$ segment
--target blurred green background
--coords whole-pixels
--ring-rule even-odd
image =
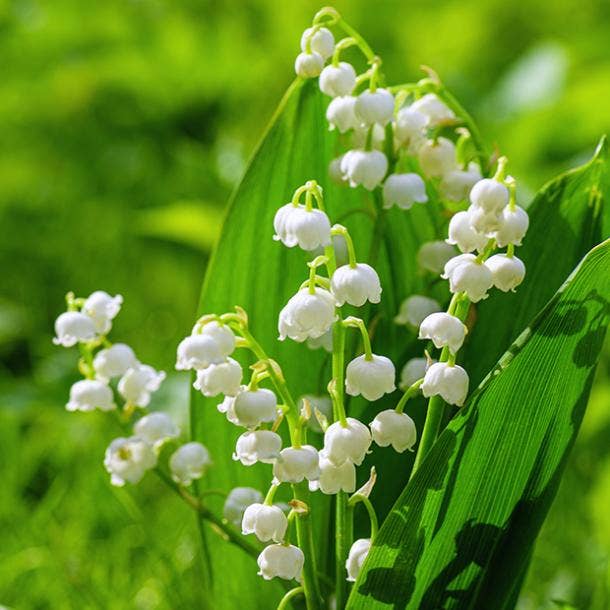
[[[291,77],[300,34],[320,5],[309,1],[294,3],[271,0],[107,0],[90,4],[73,0],[0,0],[0,272],[0,607],[19,609],[93,608],[151,610],[201,607],[203,599],[196,531],[191,515],[150,476],[136,491],[111,489],[101,463],[103,450],[115,433],[99,415],[69,415],[62,409],[74,374],[75,353],[51,345],[52,325],[69,288],[84,296],[96,288],[123,294],[126,302],[112,335],[133,345],[142,360],[171,372],[176,342],[191,326],[202,276],[228,196]],[[419,64],[432,65],[475,116],[488,143],[496,143],[509,158],[524,199],[555,174],[590,156],[600,135],[610,131],[610,3],[606,0],[471,0],[407,2],[348,0],[335,4],[384,58],[385,71],[393,83],[419,78]],[[555,505],[541,535],[519,606],[521,610],[562,607],[609,608],[608,561],[610,542],[610,359],[606,350],[585,422]],[[186,378],[172,375],[157,399],[185,419],[187,407]]]

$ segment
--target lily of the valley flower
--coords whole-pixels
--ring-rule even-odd
[[[300,580],[304,562],[304,556],[302,552],[298,547],[288,544],[271,544],[263,549],[258,558],[259,574],[266,580],[270,580],[275,577],[277,577],[287,580],[295,579]]]
[[[302,342],[309,338],[318,338],[325,334],[337,318],[335,310],[335,297],[327,290],[317,287],[313,293],[306,286],[291,297],[280,313],[278,325],[279,339],[283,340],[288,337],[298,342]]]
[[[466,398],[468,392],[469,380],[468,375],[464,369],[458,365],[452,365],[445,362],[440,362],[432,364],[425,374],[421,388],[423,396],[427,398],[436,395],[440,395],[446,403],[462,406]]]
[[[356,465],[360,465],[364,459],[372,441],[369,429],[361,422],[348,416],[345,427],[340,421],[335,422],[329,426],[324,435],[324,451],[327,458],[337,465],[342,465],[347,459]]]
[[[226,361],[216,364],[212,364],[208,367],[197,371],[197,377],[193,385],[194,388],[201,391],[204,396],[212,397],[222,393],[229,396],[234,396],[239,392],[243,375],[242,367],[237,361],[231,358],[227,358]]]
[[[230,523],[235,526],[241,526],[243,515],[247,507],[255,503],[263,503],[263,494],[259,491],[250,487],[236,487],[230,491],[223,505],[223,517]]]
[[[349,264],[338,267],[332,276],[330,289],[339,307],[346,303],[358,307],[362,306],[367,301],[374,303],[379,303],[382,290],[379,277],[377,273],[370,265],[363,263],[358,263],[353,266]]]
[[[331,241],[331,225],[326,213],[316,208],[308,209],[305,205],[288,203],[277,210],[274,218],[275,240],[280,241],[286,246],[291,248],[297,245],[304,250],[309,251],[330,245]]]
[[[385,176],[388,168],[388,163],[387,158],[384,153],[376,150],[367,151],[355,149],[349,151],[342,157],[341,166],[341,170],[345,178],[353,188],[354,187],[361,185],[368,190],[372,190],[379,185]]]
[[[452,353],[456,353],[461,347],[463,343],[467,332],[467,328],[459,318],[444,312],[439,312],[428,315],[422,322],[420,326],[419,339],[431,339],[436,348],[448,347]]]
[[[355,106],[355,112],[360,121],[367,126],[375,123],[383,125],[389,122],[392,118],[394,110],[394,97],[390,92],[382,88],[378,88],[374,91],[366,90],[358,95]]]
[[[85,301],[81,311],[91,317],[96,327],[96,331],[100,334],[107,334],[110,330],[112,325],[112,321],[119,312],[124,298],[120,294],[113,297],[104,291],[94,291]]]
[[[529,218],[527,212],[522,208],[518,206],[511,207],[507,206],[503,210],[499,220],[499,227],[494,234],[498,247],[504,247],[510,244],[520,246],[529,226]]]
[[[272,540],[279,543],[283,541],[287,530],[288,522],[285,514],[278,506],[255,503],[247,507],[244,512],[242,522],[242,533],[246,535],[254,533],[260,541],[265,542]]]
[[[303,32],[300,43],[301,49],[304,53],[307,51],[309,43],[311,51],[318,53],[325,60],[331,57],[334,51],[335,45],[335,41],[332,32],[326,28],[322,27],[315,30],[312,28],[308,28]]]
[[[165,377],[165,372],[161,371],[156,371],[152,366],[139,364],[135,367],[128,369],[119,381],[117,388],[119,393],[125,400],[129,404],[140,407],[145,407],[149,405],[152,393],[157,391]]]
[[[342,491],[348,493],[353,493],[356,486],[356,470],[354,465],[351,461],[347,460],[338,465],[329,458],[324,450],[319,452],[319,459],[320,475],[318,480],[310,484],[310,488],[318,489],[325,494],[336,494]]]
[[[347,581],[351,582],[355,582],[361,570],[363,564],[370,550],[371,544],[371,540],[367,538],[368,539],[359,539],[354,542],[351,547],[346,561]]]
[[[449,224],[447,244],[457,245],[462,253],[469,253],[475,250],[483,251],[489,239],[486,234],[479,232],[472,227],[471,216],[468,211],[462,211],[455,214],[451,219]]]
[[[155,467],[157,462],[157,456],[152,447],[145,441],[137,436],[127,438],[118,438],[112,441],[105,453],[104,466],[111,475],[111,483],[116,486],[123,486],[126,482],[137,484],[143,477],[147,471]]]
[[[138,362],[135,353],[131,347],[122,343],[116,343],[110,347],[101,350],[94,356],[93,365],[97,379],[107,380],[124,375],[128,369],[137,366]]]
[[[274,392],[266,388],[260,388],[256,389],[247,389],[238,393],[234,398],[233,409],[236,417],[240,425],[249,428],[253,428],[257,427],[262,423],[275,421],[277,417],[277,398]]]
[[[143,417],[137,421],[134,427],[134,435],[144,440],[150,445],[157,449],[160,448],[168,439],[179,437],[179,429],[173,421],[167,414],[160,412],[154,412]]]
[[[494,286],[505,292],[514,291],[522,282],[525,276],[526,271],[524,263],[517,257],[504,254],[496,254],[485,261],[485,265],[491,270]]]
[[[96,326],[92,318],[84,313],[73,311],[69,311],[59,315],[55,323],[55,328],[56,336],[53,340],[54,345],[61,345],[65,347],[70,347],[80,342],[85,342],[93,340],[96,336]]]
[[[386,393],[392,393],[395,389],[395,369],[394,365],[390,359],[386,357],[373,354],[369,360],[365,354],[355,358],[347,365],[345,379],[346,393],[353,396],[357,396],[361,394],[366,399],[370,401],[377,400]]]
[[[319,85],[321,91],[327,95],[332,97],[345,96],[350,94],[354,88],[356,83],[356,74],[352,65],[346,62],[339,62],[338,65],[329,65],[324,68],[320,74]]]
[[[384,208],[390,208],[395,205],[402,209],[407,210],[411,208],[414,203],[426,203],[428,200],[425,184],[421,176],[415,173],[406,173],[404,174],[392,174],[388,176],[384,183],[383,190]]]
[[[303,52],[296,56],[294,67],[296,75],[303,78],[314,78],[320,74],[324,66],[324,60],[321,55],[316,52]]]
[[[193,480],[201,478],[205,472],[207,468],[211,465],[211,461],[209,453],[205,446],[197,442],[189,442],[178,448],[171,456],[169,460],[169,466],[174,480],[181,485],[187,486],[191,484]]]
[[[287,447],[281,451],[278,458],[274,464],[273,471],[274,477],[280,482],[298,483],[306,479],[310,481],[318,480],[320,473],[318,451],[312,445],[305,445],[300,447]]]
[[[442,273],[444,266],[456,253],[453,246],[443,241],[430,241],[423,244],[419,249],[417,255],[417,262],[419,267],[433,273]]]
[[[398,314],[393,320],[397,324],[409,325],[418,328],[423,320],[430,314],[441,310],[440,304],[435,300],[422,295],[413,295],[402,301]]]
[[[432,127],[444,123],[452,121],[456,119],[455,113],[441,100],[433,92],[425,95],[411,104],[410,109],[424,115],[427,119],[427,126]]]
[[[86,412],[98,409],[105,411],[116,409],[116,405],[114,401],[112,390],[104,381],[86,379],[75,382],[70,389],[70,398],[66,406],[67,411],[81,411]]]
[[[268,430],[247,431],[237,439],[235,452],[233,455],[233,460],[239,460],[243,465],[248,466],[252,465],[258,462],[267,463],[273,463],[279,456],[282,444],[282,440],[278,433]]]
[[[333,99],[329,104],[326,111],[326,118],[332,128],[336,128],[341,134],[351,129],[355,129],[359,124],[355,114],[355,106],[356,98],[351,96],[340,96]]]
[[[427,177],[439,177],[454,169],[456,164],[455,153],[455,144],[450,140],[440,136],[437,140],[427,140],[418,148],[418,157],[421,169]]]
[[[489,289],[493,286],[493,280],[492,273],[486,264],[478,261],[474,255],[470,254],[462,254],[452,259],[445,265],[445,269],[442,277],[449,280],[450,290],[452,293],[465,292],[469,299],[474,303],[487,298]]]
[[[395,451],[401,453],[408,449],[411,451],[417,440],[417,434],[414,421],[405,413],[399,413],[393,409],[389,409],[378,413],[370,425],[373,440],[378,446],[385,447],[391,445]]]

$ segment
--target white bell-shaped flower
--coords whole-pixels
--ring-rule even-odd
[[[223,357],[227,357],[231,355],[235,349],[236,341],[235,335],[228,325],[215,321],[211,321],[204,325],[200,332],[201,335],[211,337],[216,343]]]
[[[270,580],[277,577],[287,580],[295,579],[300,581],[304,563],[304,556],[302,552],[298,547],[288,544],[271,544],[263,549],[257,560],[259,568],[258,574],[266,580]]]
[[[240,462],[245,466],[250,466],[258,462],[265,463],[273,463],[279,456],[282,444],[282,440],[279,434],[269,430],[257,430],[245,432],[237,439],[235,452],[233,455],[233,459]]]
[[[460,211],[453,216],[450,221],[448,231],[448,239],[446,240],[448,244],[457,245],[461,252],[468,253],[477,250],[482,251],[485,247],[489,239],[484,233],[480,233],[472,227],[470,214],[466,211]]]
[[[215,396],[221,393],[230,396],[235,396],[240,390],[243,374],[242,366],[235,360],[231,358],[227,358],[227,360],[218,364],[212,364],[208,367],[197,371],[197,377],[193,385],[194,388],[201,391],[203,395],[208,397]]]
[[[334,37],[331,31],[326,28],[322,27],[315,30],[312,28],[308,28],[303,32],[300,43],[301,49],[304,53],[307,49],[307,42],[309,41],[311,51],[315,52],[321,55],[324,60],[330,58],[334,51],[335,45]]]
[[[435,395],[440,395],[443,399],[447,403],[459,406],[463,405],[468,393],[469,380],[467,372],[463,368],[458,365],[451,365],[445,362],[439,362],[431,365],[426,372],[421,388],[424,397],[428,398]]]
[[[361,394],[364,398],[370,401],[374,401],[380,398],[386,393],[392,393],[395,389],[395,369],[394,365],[390,359],[386,357],[373,354],[371,359],[367,359],[365,354],[355,358],[347,365],[345,377],[345,381],[346,393],[353,396],[357,396]]]
[[[403,107],[397,113],[394,130],[395,140],[402,145],[419,145],[423,140],[426,131],[427,117],[419,111],[415,110],[411,107]]]
[[[291,248],[297,245],[304,250],[309,251],[314,250],[319,247],[324,247],[331,244],[331,228],[330,221],[325,212],[315,208],[309,209],[304,205],[300,204],[296,206],[290,202],[279,209],[274,217],[275,240],[280,241],[286,246]]]
[[[221,403],[217,404],[217,410],[221,413],[225,414],[226,417],[229,422],[235,425],[246,427],[239,419],[235,413],[234,407],[235,403],[235,396],[225,396]],[[240,391],[245,391],[247,388],[247,386],[241,386]]]
[[[481,173],[479,165],[475,162],[471,162],[467,170],[455,169],[444,174],[439,186],[439,190],[443,198],[456,202],[467,200],[471,190],[476,183],[481,180]]]
[[[433,127],[443,123],[452,122],[457,118],[455,114],[436,94],[430,93],[425,95],[411,104],[410,108],[424,115],[427,119],[427,126]]]
[[[493,281],[493,285],[504,292],[513,291],[521,284],[525,276],[526,271],[524,263],[520,259],[515,256],[509,256],[505,254],[496,254],[485,261],[485,266],[491,270]]]
[[[383,192],[384,208],[388,209],[395,205],[402,209],[407,210],[411,208],[415,203],[426,203],[428,199],[424,180],[417,173],[405,173],[403,174],[392,174],[384,181]]]
[[[429,363],[428,358],[412,358],[406,362],[401,371],[399,387],[401,390],[405,391],[413,385],[417,381],[423,378],[428,367]],[[431,363],[435,362],[433,359]]]
[[[55,322],[55,328],[56,336],[53,340],[54,345],[61,345],[65,347],[70,347],[79,342],[85,342],[93,340],[96,336],[96,326],[92,318],[84,313],[73,311],[69,311],[59,315]]]
[[[259,490],[249,487],[236,487],[229,492],[223,506],[223,516],[228,522],[237,527],[241,527],[244,512],[249,505],[263,502],[263,495]]]
[[[181,485],[186,486],[190,485],[192,481],[201,478],[211,463],[210,455],[206,447],[198,442],[190,442],[181,446],[170,456],[169,465],[173,480]]]
[[[388,163],[387,158],[384,153],[376,150],[366,151],[357,149],[348,151],[342,158],[341,169],[346,179],[352,187],[361,185],[368,190],[372,190],[378,186],[385,176],[388,168]]]
[[[326,118],[330,125],[331,129],[336,128],[340,133],[344,133],[351,129],[355,129],[359,124],[355,114],[355,106],[356,98],[348,95],[335,98],[329,104],[326,111]]]
[[[273,469],[274,477],[280,482],[299,483],[305,479],[313,481],[318,479],[320,473],[318,452],[315,447],[308,445],[304,445],[300,447],[289,447],[282,449],[278,458],[274,464]]]
[[[315,410],[319,411],[328,420],[332,420],[332,401],[328,395],[322,396],[307,394],[300,397],[298,401],[298,407],[300,412],[304,405],[305,399],[309,403],[311,411],[311,416],[307,422],[308,428],[318,433],[322,432],[322,430],[315,414]]]
[[[66,406],[67,411],[80,411],[87,412],[95,409],[99,409],[103,411],[109,411],[116,408],[114,401],[112,389],[103,381],[99,380],[86,379],[75,382],[70,389],[70,398]]]
[[[126,344],[120,343],[116,343],[110,347],[100,350],[95,356],[93,362],[93,367],[95,371],[96,377],[102,380],[109,380],[115,377],[120,377],[130,368],[137,366],[138,361],[132,348]]]
[[[356,73],[352,65],[346,62],[339,62],[336,66],[331,64],[325,67],[320,74],[319,83],[320,90],[324,93],[334,98],[336,97],[349,95],[355,87],[356,81]]]
[[[283,541],[285,536],[288,524],[287,518],[282,509],[277,506],[260,503],[253,503],[245,509],[242,521],[242,534],[246,535],[254,533],[260,541],[265,542],[272,540],[279,543]]]
[[[320,451],[319,456],[320,475],[317,483],[317,488],[325,494],[336,494],[342,491],[348,493],[354,493],[356,486],[356,470],[354,465],[351,461],[347,460],[338,465],[329,459],[325,451]]]
[[[333,340],[332,327],[322,335],[320,337],[312,338],[311,337],[307,339],[306,344],[308,348],[313,350],[320,349],[324,349],[327,353],[332,353],[333,347]]]
[[[518,206],[512,207],[508,206],[503,209],[499,219],[499,227],[494,234],[498,247],[506,247],[509,243],[519,247],[528,229],[529,225],[529,218],[527,212],[522,208]]]
[[[363,564],[370,550],[371,544],[371,539],[358,539],[352,544],[346,561],[347,581],[352,582],[356,581],[360,573]]]
[[[332,276],[331,281],[330,290],[336,300],[337,305],[341,306],[346,303],[358,307],[362,306],[367,301],[374,303],[380,303],[382,289],[379,277],[376,271],[369,265],[365,263],[358,263],[353,267],[349,264],[344,265],[336,269]]]
[[[355,418],[347,417],[345,426],[339,421],[335,422],[329,426],[324,435],[324,451],[327,458],[337,465],[341,465],[347,460],[356,465],[360,465],[364,459],[372,441],[370,432],[367,426]]]
[[[488,213],[500,214],[509,202],[509,190],[503,183],[491,178],[486,178],[480,180],[475,184],[470,192],[470,200],[472,204],[482,209]]]
[[[118,382],[118,391],[127,403],[140,407],[146,407],[150,402],[151,394],[157,391],[165,377],[165,372],[161,371],[156,371],[152,366],[139,364],[135,367],[128,369]]]
[[[476,257],[471,254],[462,254],[450,260],[445,266],[444,273],[442,277],[449,280],[450,290],[452,293],[465,292],[469,299],[474,303],[487,298],[489,289],[493,286],[493,279],[491,271],[485,264],[477,262]]]
[[[134,426],[134,435],[144,440],[155,449],[159,449],[168,439],[179,437],[179,429],[173,421],[170,416],[162,412],[155,412],[147,415],[138,420]]]
[[[177,351],[177,359],[175,367],[177,370],[204,369],[212,364],[220,363],[224,361],[225,357],[217,341],[211,335],[202,333],[189,336],[183,339],[178,346]]]
[[[355,112],[358,119],[365,125],[370,125],[377,123],[381,125],[385,125],[392,119],[394,111],[394,96],[387,90],[382,88],[378,88],[374,91],[366,90],[358,95],[355,106]]]
[[[324,60],[321,55],[315,52],[308,53],[302,52],[296,56],[294,67],[296,75],[302,78],[313,78],[319,76],[324,66]]]
[[[126,482],[137,484],[143,477],[147,471],[155,467],[157,463],[157,456],[152,447],[145,441],[137,436],[127,438],[118,438],[112,441],[105,453],[104,466],[111,476],[111,483],[116,486],[123,486]]]
[[[421,323],[419,333],[419,339],[431,339],[436,348],[448,347],[450,351],[454,354],[461,348],[467,333],[467,328],[459,318],[444,312],[439,312],[428,315]]]
[[[105,334],[109,332],[112,325],[112,321],[120,311],[123,300],[122,295],[117,295],[113,297],[104,291],[95,291],[85,300],[82,311],[93,319],[98,333]]]
[[[489,235],[495,233],[500,227],[501,218],[502,214],[494,212],[495,211],[488,212],[480,206],[470,205],[467,211],[470,224],[475,231],[481,234]]]
[[[277,397],[273,391],[265,388],[259,388],[255,390],[247,389],[238,393],[235,397],[233,405],[234,412],[241,426],[249,428],[254,428],[265,422],[273,422],[277,417]]]
[[[433,273],[441,273],[447,261],[456,255],[455,250],[453,246],[443,241],[430,241],[423,244],[419,249],[417,255],[417,262],[419,267]]]
[[[418,328],[423,320],[430,314],[441,310],[440,304],[434,299],[421,295],[412,295],[401,303],[398,315],[394,319],[395,324],[408,325]]]
[[[309,338],[318,338],[325,334],[330,328],[337,318],[335,310],[335,297],[327,290],[317,287],[312,295],[306,286],[291,297],[280,313],[278,325],[279,339],[283,340],[288,337],[298,342],[302,342]]]
[[[373,441],[381,447],[386,447],[390,445],[399,453],[412,449],[416,442],[417,438],[417,433],[414,421],[406,413],[399,413],[393,409],[388,409],[378,413],[370,425]]]
[[[436,141],[432,140],[425,141],[418,149],[418,157],[421,169],[427,177],[439,177],[455,169],[456,164],[455,149],[454,143],[450,140],[440,136]]]

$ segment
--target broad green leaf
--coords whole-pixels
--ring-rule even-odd
[[[537,534],[555,494],[565,461],[581,422],[610,316],[610,239],[591,251],[544,309],[508,350],[459,415],[452,420],[398,501],[383,526],[351,596],[348,608],[404,608],[424,610],[448,609],[509,608],[515,601],[515,584],[520,581]]]
[[[247,310],[252,331],[270,355],[281,364],[289,386],[296,398],[304,393],[323,393],[330,378],[330,360],[327,354],[290,341],[277,342],[277,319],[280,310],[307,275],[306,263],[311,257],[296,248],[288,249],[273,240],[273,218],[277,208],[289,201],[295,188],[310,179],[317,179],[324,187],[325,203],[332,221],[345,224],[355,238],[357,253],[361,260],[369,260],[370,252],[378,249],[376,260],[384,288],[381,307],[370,307],[369,314],[378,318],[379,352],[396,359],[403,352],[407,333],[392,323],[400,301],[413,292],[421,291],[424,279],[417,272],[415,257],[420,242],[436,238],[433,206],[417,206],[407,213],[392,209],[383,216],[387,232],[386,239],[375,244],[375,224],[370,213],[372,202],[369,194],[335,185],[327,179],[328,163],[341,149],[334,133],[328,131],[325,116],[326,101],[312,81],[303,83],[297,81],[290,89],[231,201],[216,250],[208,267],[198,313],[223,313],[239,305]],[[191,407],[192,435],[209,446],[215,463],[205,481],[206,486],[228,490],[236,486],[251,485],[265,492],[270,483],[272,469],[264,464],[246,468],[230,459],[240,431],[215,410],[220,399],[206,399],[194,392]],[[232,609],[245,603],[252,610],[274,607],[282,592],[281,584],[265,582],[256,575],[257,567],[252,559],[206,532],[213,575],[212,606],[216,609]],[[326,543],[319,546],[321,568],[325,566],[329,535],[329,498],[316,493],[313,497],[316,536]],[[220,511],[221,501],[209,499],[210,504]],[[321,438],[312,434],[310,441],[319,445]],[[352,409],[362,409],[365,403],[359,402]]]

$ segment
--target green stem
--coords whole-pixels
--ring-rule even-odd
[[[333,326],[333,343],[332,366],[333,390],[330,395],[333,400],[334,412],[334,419],[340,421],[343,426],[347,425],[344,403],[344,363],[345,341],[345,327],[340,319]]]
[[[350,316],[341,323],[346,327],[350,327],[357,328],[360,332],[362,338],[365,358],[365,360],[370,361],[373,359],[372,348],[369,334],[366,326],[363,320],[354,316]]]
[[[360,33],[349,24],[343,18],[339,17],[337,24],[345,33],[348,36],[354,39],[356,43],[363,53],[369,62],[374,60],[375,54],[369,45]]]
[[[278,605],[276,610],[284,610],[288,608],[289,604],[293,598],[299,596],[297,595],[303,594],[304,590],[302,586],[294,588],[287,592],[282,599]]]
[[[369,252],[368,263],[373,267],[376,265],[379,255],[384,233],[385,225],[386,210],[383,207],[381,189],[377,188],[373,192],[373,197],[377,215],[376,218],[373,232],[373,236]]]
[[[412,397],[416,396],[419,392],[420,387],[423,382],[423,377],[415,382],[404,392],[397,405],[395,409],[396,413],[402,413],[406,404]]]
[[[335,598],[337,610],[343,610],[347,597],[347,586],[345,562],[351,545],[353,525],[353,510],[348,505],[348,497],[345,492],[341,491],[336,495],[335,514],[336,521],[335,528]]]
[[[378,520],[375,510],[369,498],[365,496],[359,496],[359,501],[363,503],[368,513],[370,521],[371,530],[370,535],[371,541],[374,541],[377,535],[378,529],[379,529]]]

